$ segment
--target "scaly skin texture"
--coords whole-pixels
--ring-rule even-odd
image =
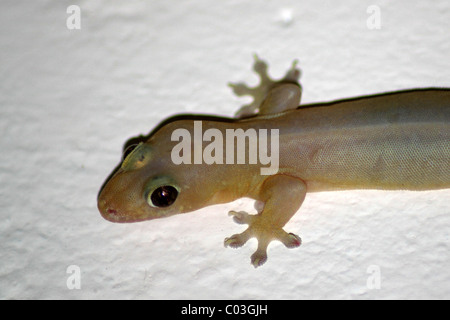
[[[302,90],[297,81],[300,73],[295,62],[282,81],[273,81],[267,76],[265,63],[257,58],[254,67],[262,80],[258,87],[250,88],[243,84],[231,85],[237,95],[253,95],[253,103],[239,110],[237,119],[212,119],[202,122],[202,130],[214,129],[226,136],[226,129],[279,129],[279,169],[275,175],[261,175],[261,164],[175,164],[170,155],[180,140],[172,141],[174,130],[184,129],[195,137],[195,119],[189,118],[170,122],[160,128],[130,154],[100,192],[97,205],[103,217],[114,222],[132,222],[153,219],[193,211],[209,205],[232,201],[241,197],[249,197],[262,202],[265,206],[255,215],[233,211],[229,212],[236,222],[250,225],[247,230],[225,239],[225,246],[240,247],[251,237],[258,239],[258,248],[250,260],[256,268],[267,260],[267,245],[273,240],[279,240],[289,248],[298,247],[302,241],[297,235],[285,232],[282,228],[298,210],[308,192],[365,188],[386,190],[391,189],[422,190],[450,188],[450,90],[436,88],[412,90],[362,97],[328,103],[298,106]],[[223,154],[227,151],[223,145]]]

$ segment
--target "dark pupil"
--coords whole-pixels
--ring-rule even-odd
[[[169,206],[174,203],[177,197],[178,193],[178,192],[174,187],[170,186],[162,186],[153,191],[151,198],[152,204],[158,207],[165,207]]]

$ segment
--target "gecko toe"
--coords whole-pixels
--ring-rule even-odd
[[[233,90],[234,94],[238,96],[251,95],[251,94],[253,90],[245,84],[243,83],[228,83],[228,86]]]
[[[231,211],[227,214],[230,216],[232,216],[234,221],[239,224],[251,224],[254,218],[254,216],[253,215],[249,215],[247,212],[243,211],[238,211],[240,212],[235,211]]]
[[[269,79],[267,72],[268,68],[268,67],[267,63],[264,60],[260,59],[255,53],[254,58],[253,70],[260,76],[261,80],[265,80]]]
[[[291,68],[287,71],[285,75],[281,81],[286,82],[298,83],[299,79],[301,75],[301,71],[300,70],[297,66],[299,62],[297,59],[295,59],[292,64]]]
[[[267,260],[267,254],[266,250],[262,250],[258,249],[255,253],[252,254],[251,259],[251,264],[256,268],[263,265]]]
[[[249,232],[248,231],[244,231],[244,232],[239,234],[235,234],[231,236],[224,239],[224,246],[227,247],[237,248],[241,247],[249,240],[250,236]]]
[[[288,233],[284,232],[284,235],[278,239],[288,248],[295,248],[300,246],[302,242],[301,238],[297,235],[293,233]]]

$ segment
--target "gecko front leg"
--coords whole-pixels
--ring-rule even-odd
[[[235,248],[240,247],[246,243],[251,238],[256,238],[258,242],[258,248],[251,257],[251,262],[256,268],[266,262],[267,258],[267,248],[270,242],[274,240],[279,240],[288,248],[300,247],[301,241],[300,237],[292,233],[288,233],[283,230],[284,226],[297,211],[303,202],[306,194],[306,185],[302,180],[295,177],[280,174],[269,177],[264,182],[259,193],[257,200],[264,202],[264,207],[262,211],[256,215],[250,215],[245,212],[238,212],[232,211],[228,214],[233,215],[235,222],[250,225],[243,233],[234,235],[225,239],[224,245]]]
[[[267,63],[259,58],[257,55],[254,55],[255,61],[253,67],[254,71],[258,74],[260,81],[259,85],[255,87],[250,87],[244,83],[230,83],[229,85],[237,96],[242,96],[249,95],[253,97],[253,103],[244,106],[234,115],[238,118],[244,118],[256,115],[273,114],[298,107],[300,102],[302,89],[299,81],[300,71],[297,67],[298,60],[293,61],[291,68],[286,73],[284,77],[280,80],[275,80],[271,79],[267,72]]]

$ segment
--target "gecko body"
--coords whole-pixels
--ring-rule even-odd
[[[278,159],[276,174],[261,175],[261,163],[173,163],[173,151],[180,142],[173,136],[178,128],[195,138],[195,118],[178,119],[161,127],[127,156],[120,168],[105,185],[98,198],[98,207],[103,217],[114,222],[135,222],[190,212],[213,204],[229,202],[242,197],[249,197],[265,204],[256,215],[234,211],[230,212],[236,222],[250,225],[245,232],[225,239],[225,246],[240,247],[251,237],[258,239],[258,248],[250,259],[256,268],[267,260],[267,246],[273,240],[280,240],[288,249],[302,244],[299,236],[284,231],[283,227],[298,210],[308,192],[351,189],[410,190],[425,190],[450,188],[450,90],[436,88],[409,90],[316,104],[298,106],[302,89],[298,82],[299,72],[295,64],[281,81],[273,81],[266,75],[266,64],[257,58],[254,68],[262,80],[258,88],[250,88],[242,84],[232,86],[237,95],[251,94],[255,102],[239,110],[237,119],[209,119],[201,122],[203,132],[212,132],[224,136],[231,130],[256,130],[277,130],[277,147],[269,144],[268,153],[277,151]],[[226,144],[216,145],[215,152],[221,151],[226,156]],[[246,160],[250,158],[247,149]]]

